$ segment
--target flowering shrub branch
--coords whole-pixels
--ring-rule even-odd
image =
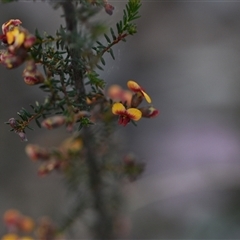
[[[43,103],[36,102],[30,105],[31,111],[23,108],[17,113],[20,118],[10,118],[7,123],[14,132],[18,134],[23,141],[27,141],[26,128],[31,129],[30,125],[34,120],[38,126],[50,130],[63,126],[71,135],[57,147],[44,147],[33,144],[26,145],[26,153],[31,160],[40,164],[38,171],[39,176],[45,176],[53,171],[57,171],[64,176],[69,187],[75,196],[76,201],[69,213],[57,227],[48,221],[43,222],[41,226],[45,224],[48,231],[41,230],[36,237],[40,239],[56,239],[65,234],[67,239],[67,231],[88,208],[92,208],[95,213],[95,218],[92,224],[92,238],[99,239],[111,239],[119,235],[119,231],[115,225],[119,218],[119,196],[118,187],[124,176],[134,181],[144,169],[144,165],[137,162],[137,157],[128,154],[119,158],[116,154],[118,145],[113,133],[116,128],[117,124],[125,126],[130,122],[134,123],[143,117],[150,118],[155,117],[159,112],[151,104],[151,98],[139,84],[132,80],[127,81],[128,90],[123,90],[119,85],[113,85],[106,92],[105,87],[105,81],[99,77],[98,71],[103,69],[105,64],[104,55],[107,51],[115,59],[112,47],[137,32],[135,21],[139,17],[140,0],[129,0],[123,12],[123,19],[116,24],[116,31],[112,28],[109,29],[100,22],[89,21],[94,16],[103,8],[109,15],[113,14],[114,7],[105,0],[99,1],[77,1],[67,0],[54,3],[55,8],[61,7],[64,13],[66,25],[59,28],[54,36],[46,34],[42,36],[36,29],[35,36],[22,26],[22,22],[18,19],[12,19],[3,23],[0,38],[4,46],[0,51],[0,64],[10,70],[24,64],[25,66],[22,76],[24,81],[30,87],[38,84],[41,90],[47,94]],[[5,218],[5,223],[13,239],[27,239],[19,237],[19,225],[23,218],[19,212],[13,210]],[[145,98],[149,106],[139,107]],[[106,44],[98,41],[101,36],[105,36]],[[86,191],[82,197],[82,185]],[[87,85],[91,87],[90,91],[85,90]],[[1,239],[8,239],[6,235]],[[12,0],[6,0],[2,2],[9,2]],[[31,230],[34,228],[32,223]],[[12,218],[17,220],[8,220]]]

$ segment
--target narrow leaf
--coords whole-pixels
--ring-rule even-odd
[[[112,48],[110,48],[109,51],[110,54],[113,59],[114,61],[115,59],[114,54]]]
[[[115,34],[113,29],[111,27],[110,29],[113,40],[116,40],[117,38]]]
[[[109,37],[105,34],[104,35],[108,43],[111,43],[111,41]]]
[[[41,125],[38,119],[35,119],[35,121],[38,127],[41,128]]]
[[[102,56],[100,59],[102,64],[105,65],[106,64],[104,58]]]

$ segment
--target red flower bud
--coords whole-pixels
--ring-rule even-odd
[[[37,70],[32,72],[25,69],[23,73],[24,82],[28,85],[35,85],[41,83],[43,83],[45,79],[44,78],[42,74],[42,73]]]

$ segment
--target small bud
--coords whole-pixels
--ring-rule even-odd
[[[32,72],[28,72],[24,70],[23,74],[24,82],[28,85],[35,85],[41,83],[45,82],[44,81],[44,78],[42,74],[38,71]]]
[[[42,148],[39,146],[38,145],[28,144],[25,149],[26,153],[31,160],[36,160],[41,159],[45,160],[49,159],[50,155],[48,151],[46,149]]]
[[[17,133],[21,139],[21,140],[27,142],[25,141],[29,141],[28,140],[25,133],[22,131],[21,132],[17,132]]]
[[[17,126],[17,123],[15,118],[10,118],[8,122],[11,127],[14,128]]]
[[[152,118],[158,115],[159,113],[159,111],[151,106],[149,107],[143,107],[139,109],[142,113],[142,117],[148,118]]]
[[[132,96],[131,103],[131,107],[137,108],[141,103],[143,99],[143,97],[140,93],[136,93]]]
[[[49,118],[48,118],[43,121],[42,121],[41,125],[45,128],[50,129],[48,130],[62,126],[64,123],[65,125],[66,119],[64,116],[54,116]]]
[[[113,13],[114,7],[111,5],[107,3],[104,5],[105,10],[107,14],[112,15]]]
[[[44,78],[41,72],[39,71],[38,70],[36,65],[34,61],[30,60],[32,61],[28,61],[26,66],[23,72],[23,77],[26,84],[31,85],[35,85],[44,82]]]

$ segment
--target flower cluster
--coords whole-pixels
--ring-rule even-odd
[[[151,106],[138,108],[140,107],[139,106],[143,100],[145,98],[148,103],[151,103],[151,99],[149,96],[139,84],[134,81],[130,80],[127,84],[128,88],[134,93],[130,98],[128,92],[129,91],[123,90],[119,87],[115,87],[109,91],[110,98],[112,98],[115,103],[112,106],[112,113],[116,115],[119,115],[119,118],[118,123],[121,125],[126,126],[131,120],[136,121],[140,120],[142,117],[151,118],[156,116],[159,112],[158,110]]]
[[[82,150],[83,144],[82,139],[79,137],[70,137],[65,140],[58,148],[50,149],[41,147],[37,145],[31,144],[27,145],[25,150],[29,158],[33,161],[41,161],[42,163],[39,168],[38,171],[39,176],[44,176],[54,170],[65,171],[67,171],[69,164],[71,164],[71,160],[80,155],[80,151]]]
[[[19,211],[14,209],[11,209],[6,211],[3,217],[3,220],[8,232],[8,233],[2,236],[1,240],[32,240],[34,239],[32,235],[36,235],[36,239],[58,239],[54,236],[56,236],[56,228],[50,219],[46,217],[41,218],[38,222],[39,223],[35,223],[33,219],[20,213]]]
[[[29,49],[33,46],[36,41],[36,37],[28,32],[29,31],[21,26],[22,22],[18,19],[12,19],[2,24],[2,35],[0,35],[0,39],[7,49],[0,49],[0,63],[4,66],[9,69],[15,68],[19,66],[26,61],[27,61],[25,69],[23,72],[23,77],[26,84],[33,85],[44,82],[44,77],[37,69],[36,64],[33,60],[28,53]]]
[[[21,27],[21,23],[23,23],[18,19],[12,19],[7,22],[5,22],[2,26],[2,35],[0,35],[0,38],[7,48],[6,50],[1,50],[0,55],[0,63],[4,65],[5,67],[10,68],[14,68],[19,66],[20,65],[27,59],[28,55],[28,49],[32,47],[36,40],[35,36],[34,36],[28,32],[25,28]]]

